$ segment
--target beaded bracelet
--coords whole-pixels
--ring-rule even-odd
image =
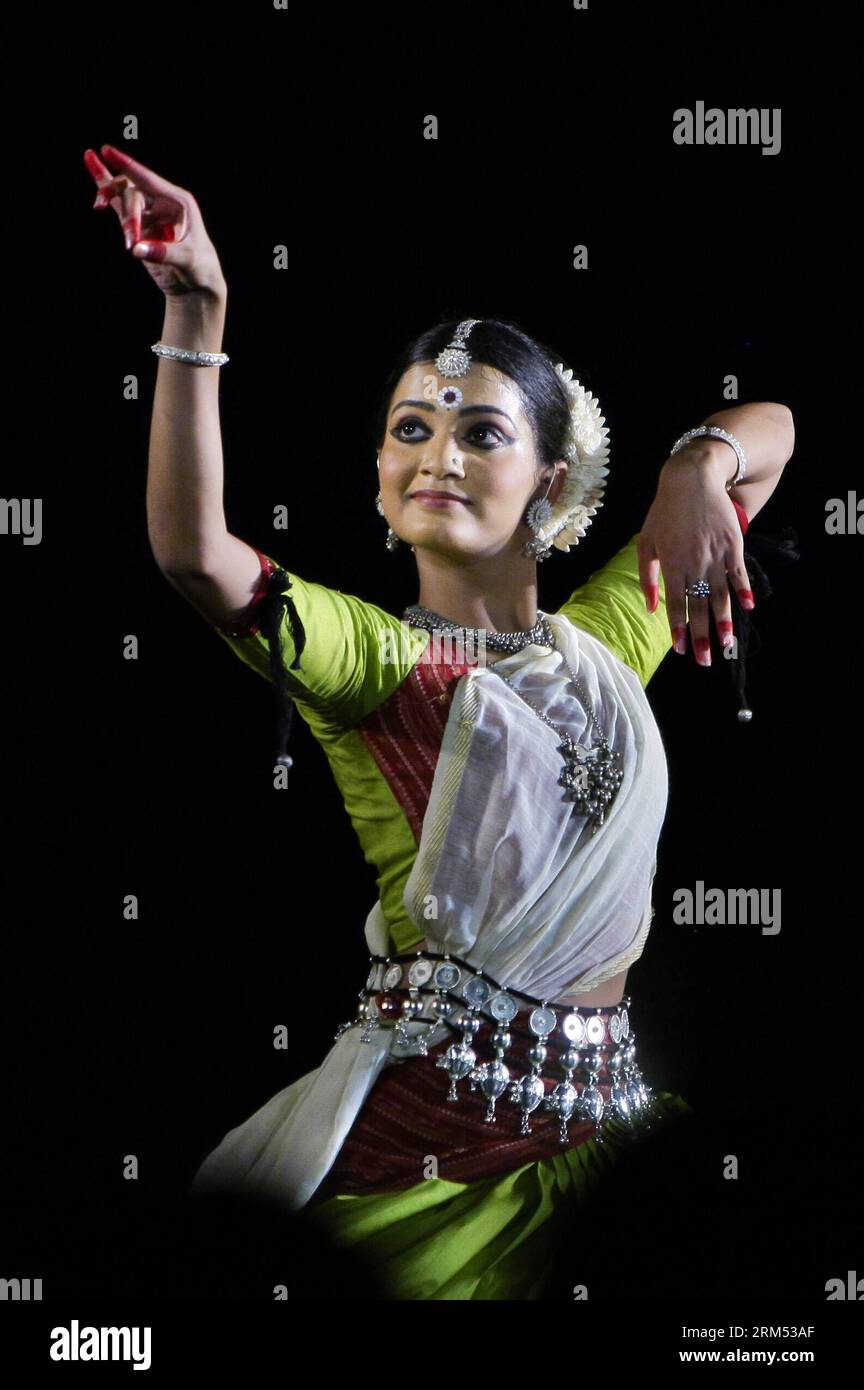
[[[734,478],[725,484],[727,492],[744,479],[746,468],[746,459],[740,443],[735,436],[721,427],[714,425],[704,425],[688,431],[677,440],[670,451],[670,457],[680,450],[686,443],[698,437],[705,436],[720,438],[729,444],[735,451],[738,461],[738,469]]]
[[[159,341],[151,346],[151,350],[158,355],[180,361],[195,366],[222,366],[230,360],[227,354],[192,350],[170,346]]]

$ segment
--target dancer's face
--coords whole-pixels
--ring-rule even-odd
[[[485,556],[520,547],[531,534],[523,519],[528,502],[545,493],[552,473],[539,467],[531,424],[523,409],[514,381],[486,364],[475,363],[467,377],[443,380],[432,361],[413,366],[404,374],[392,396],[379,461],[381,498],[387,522],[405,543],[445,554]],[[435,399],[439,389],[457,385],[464,397],[456,409],[446,409]],[[430,504],[412,495],[420,491],[455,494],[461,501]],[[562,461],[548,497],[553,503],[563,483],[566,466]]]

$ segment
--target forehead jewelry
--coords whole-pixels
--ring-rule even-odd
[[[466,319],[458,324],[450,344],[440,352],[436,360],[436,365],[439,372],[444,378],[458,378],[466,375],[471,371],[472,357],[466,346],[468,336],[471,330],[481,320],[477,319]]]
[[[440,375],[446,378],[463,377],[471,371],[472,357],[466,346],[468,336],[471,330],[481,320],[475,319],[465,319],[458,324],[450,344],[437,355],[436,366]],[[458,386],[447,386],[438,391],[437,402],[446,410],[456,409],[462,402],[463,394]]]

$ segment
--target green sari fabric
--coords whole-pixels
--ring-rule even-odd
[[[509,1173],[465,1184],[431,1177],[410,1188],[392,1193],[361,1195],[340,1194],[307,1208],[308,1217],[335,1248],[344,1247],[367,1262],[387,1297],[400,1300],[542,1300],[571,1217],[603,1180],[626,1145],[638,1142],[645,1122],[630,1125],[614,1117],[605,1123],[603,1144],[591,1139],[542,1161],[529,1163]],[[653,1126],[664,1125],[694,1112],[681,1097],[665,1091],[656,1094]]]

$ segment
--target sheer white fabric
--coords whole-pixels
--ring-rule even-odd
[[[662,739],[638,676],[601,643],[560,615],[548,615],[559,650],[533,645],[491,666],[472,670],[459,681],[445,731],[415,863],[403,894],[406,911],[433,948],[459,955],[503,984],[551,1001],[589,989],[620,972],[640,956],[650,923],[657,845],[667,806],[668,778]],[[192,1192],[214,1186],[265,1191],[294,1211],[306,1204],[328,1172],[381,1069],[416,1051],[416,1044],[398,1045],[391,1029],[374,1032],[370,1043],[360,1043],[360,1028],[352,1028],[335,1042],[320,1066],[280,1092],[224,1138],[197,1171]],[[622,755],[623,781],[597,834],[564,798],[558,779],[564,765],[557,736],[500,677],[505,674],[550,720],[586,746],[597,742],[597,734],[564,666],[562,655],[580,678],[608,742]],[[366,941],[372,953],[388,954],[388,926],[377,902],[366,922]],[[441,1024],[428,1039],[430,1046],[448,1034]],[[412,1036],[429,1024],[414,1024],[407,1029]]]

